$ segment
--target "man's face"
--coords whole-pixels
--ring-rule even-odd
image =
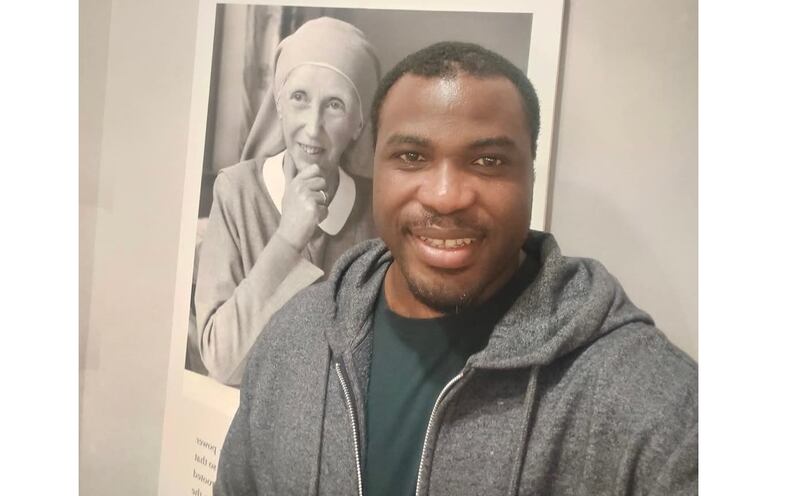
[[[379,234],[389,247],[396,262],[390,267],[386,283],[387,297],[395,310],[410,316],[430,316],[454,311],[484,301],[508,281],[518,266],[518,256],[530,223],[533,175],[530,131],[526,123],[522,99],[513,83],[504,77],[477,78],[462,74],[452,78],[426,78],[406,73],[389,90],[380,112],[376,144],[374,182],[374,215]]]

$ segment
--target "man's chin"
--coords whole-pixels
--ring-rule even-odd
[[[407,278],[408,286],[410,291],[419,302],[436,311],[445,314],[460,313],[474,305],[477,298],[477,291],[473,291],[465,290],[455,291],[452,284],[448,285],[446,281],[440,281],[435,283],[419,281],[412,278]]]

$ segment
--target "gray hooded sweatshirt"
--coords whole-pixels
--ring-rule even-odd
[[[539,273],[495,327],[485,349],[470,357],[461,373],[442,390],[431,414],[418,470],[417,495],[659,495],[697,494],[697,364],[671,344],[648,316],[629,301],[616,279],[594,260],[563,257],[552,235],[532,231],[523,249],[540,262]],[[214,495],[361,494],[365,423],[365,400],[371,354],[371,314],[392,256],[380,240],[371,240],[354,247],[337,262],[328,281],[304,289],[276,313],[254,346],[242,383],[240,404],[222,449]]]

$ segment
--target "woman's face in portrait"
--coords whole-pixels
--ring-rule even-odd
[[[278,103],[278,107],[285,145],[299,171],[311,164],[317,164],[324,170],[332,170],[338,166],[342,154],[361,132],[361,118],[358,98],[352,85],[340,74],[329,68],[313,65],[301,65],[291,71],[284,84]]]

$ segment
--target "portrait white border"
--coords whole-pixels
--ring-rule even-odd
[[[426,0],[385,0],[379,1],[337,0],[304,1],[300,0],[259,0],[239,1],[199,0],[198,9],[196,46],[181,218],[179,248],[177,257],[172,329],[159,478],[159,494],[168,494],[178,465],[174,454],[178,452],[179,431],[186,400],[192,399],[231,417],[238,406],[238,390],[227,387],[184,369],[186,337],[197,224],[197,212],[200,193],[207,121],[217,5],[224,4],[264,5],[370,9],[381,10],[491,12],[532,14],[532,21],[527,74],[536,89],[540,102],[540,131],[535,167],[536,179],[534,184],[531,227],[538,230],[548,230],[549,199],[555,130],[565,0],[494,0],[490,1]]]

